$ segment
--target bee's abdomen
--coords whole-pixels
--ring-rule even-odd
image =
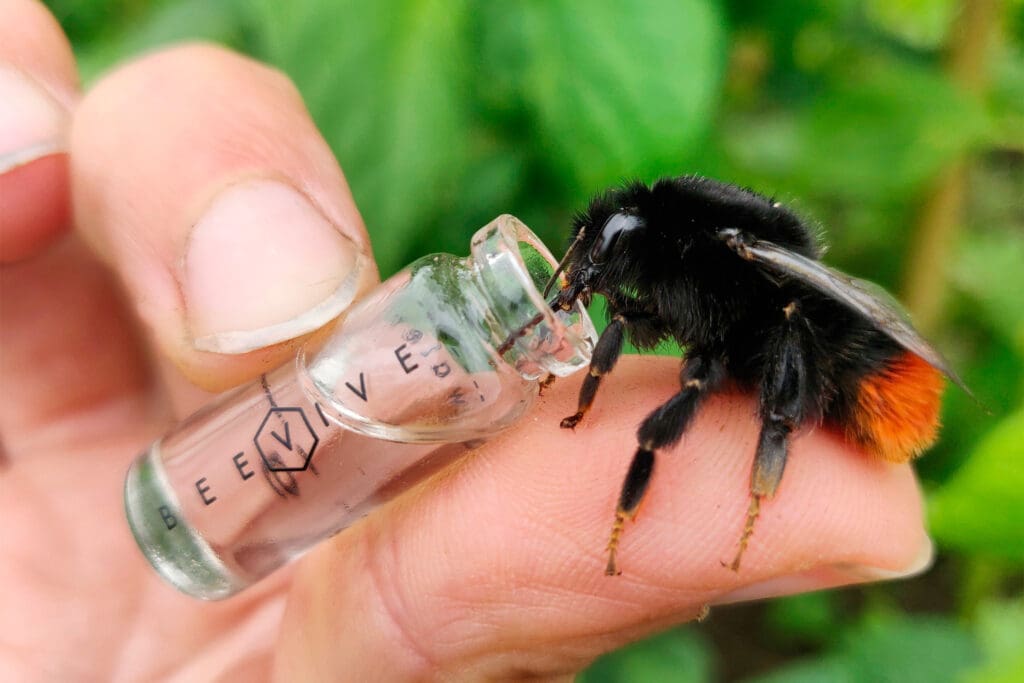
[[[938,434],[941,399],[944,382],[941,373],[916,355],[903,351],[885,362],[881,368],[862,377],[857,385],[856,396],[846,424],[847,437],[868,451],[890,462],[905,462],[920,454],[933,444]]]

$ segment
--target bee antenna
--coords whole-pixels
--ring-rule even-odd
[[[550,291],[556,282],[559,276],[564,270],[569,258],[584,236],[585,228],[581,228],[578,234],[568,248],[551,277],[544,288],[542,296],[547,299]]]

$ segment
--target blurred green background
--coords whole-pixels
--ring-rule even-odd
[[[934,570],[911,581],[719,609],[702,625],[684,627],[601,659],[582,676],[585,681],[912,681],[1024,682],[1024,0],[790,0],[654,0],[646,2],[488,2],[484,0],[50,0],[49,4],[73,42],[87,84],[119,60],[184,38],[214,40],[282,68],[296,82],[343,167],[365,219],[384,275],[430,250],[464,253],[473,230],[501,212],[516,213],[552,245],[563,243],[570,215],[591,193],[627,178],[698,172],[747,185],[790,203],[822,227],[831,246],[829,263],[898,292],[920,326],[952,360],[985,407],[954,390],[947,394],[942,442],[918,464],[939,554]]]

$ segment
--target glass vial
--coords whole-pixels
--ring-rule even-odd
[[[347,314],[320,349],[302,349],[292,362],[214,401],[152,445],[130,468],[125,485],[126,516],[141,550],[160,574],[181,591],[201,599],[221,599],[240,591],[349,525],[481,440],[512,424],[528,407],[539,390],[537,380],[551,374],[562,377],[587,366],[596,335],[584,308],[553,312],[540,293],[557,263],[537,237],[516,218],[504,214],[474,234],[469,258],[440,254],[420,258],[376,288]]]

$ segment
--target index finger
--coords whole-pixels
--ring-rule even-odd
[[[638,522],[628,526],[620,550],[621,577],[605,577],[605,544],[621,480],[635,446],[635,429],[646,413],[677,390],[677,361],[661,358],[624,357],[584,425],[574,432],[558,429],[558,419],[575,411],[575,381],[558,384],[530,419],[485,446],[449,472],[386,508],[314,555],[295,582],[280,662],[315,661],[350,673],[371,662],[387,662],[389,676],[411,678],[455,669],[491,679],[515,671],[544,676],[574,672],[598,655],[648,633],[694,617],[705,605],[816,589],[913,573],[929,562],[931,546],[923,527],[921,498],[910,467],[874,461],[820,428],[798,436],[779,494],[765,506],[742,569],[737,573],[722,565],[733,557],[748,503],[750,470],[759,431],[755,400],[740,394],[711,397],[679,444],[663,453]],[[301,646],[303,657],[286,655]]]
[[[77,95],[77,74],[70,47],[59,26],[45,8],[34,0],[0,0],[0,153],[0,263],[15,261],[32,256],[68,228],[68,196],[66,134],[69,110]]]

